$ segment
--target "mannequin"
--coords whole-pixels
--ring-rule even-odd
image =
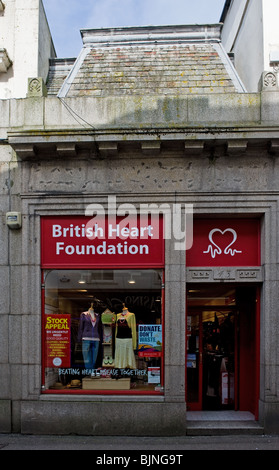
[[[82,343],[82,350],[84,362],[84,365],[87,370],[95,369],[99,349],[100,341],[100,318],[98,314],[94,311],[93,304],[91,306],[86,312],[82,312],[80,316],[80,321],[78,335],[78,341]]]
[[[135,358],[134,351],[137,345],[136,330],[136,319],[134,313],[129,312],[128,308],[123,303],[123,308],[121,313],[117,314],[116,325],[116,330],[115,337],[116,335],[115,346],[115,368],[125,368],[136,369],[136,363]]]

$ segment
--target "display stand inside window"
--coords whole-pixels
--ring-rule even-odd
[[[103,367],[114,367],[113,346],[113,338],[115,323],[115,314],[108,309],[106,309],[102,314],[101,319],[103,327],[103,364],[102,362]]]

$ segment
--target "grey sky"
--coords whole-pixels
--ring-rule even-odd
[[[44,5],[57,54],[58,57],[76,57],[80,51],[82,44],[80,33],[80,29],[89,28],[154,25],[179,24],[195,24],[218,23],[226,0],[81,0],[43,0]]]

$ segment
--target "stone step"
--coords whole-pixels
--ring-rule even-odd
[[[199,435],[228,435],[251,434],[255,434],[259,435],[264,433],[263,431],[263,427],[260,426],[258,422],[251,420],[227,420],[229,421],[213,420],[187,420],[186,429],[186,435],[198,436]]]

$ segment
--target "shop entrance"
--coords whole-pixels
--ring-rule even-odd
[[[254,286],[233,286],[228,284],[208,285],[198,285],[194,284],[187,289],[187,340],[186,365],[187,389],[186,394],[187,408],[192,411],[209,410],[232,410],[249,411],[257,417],[259,354],[259,309],[258,288]]]

